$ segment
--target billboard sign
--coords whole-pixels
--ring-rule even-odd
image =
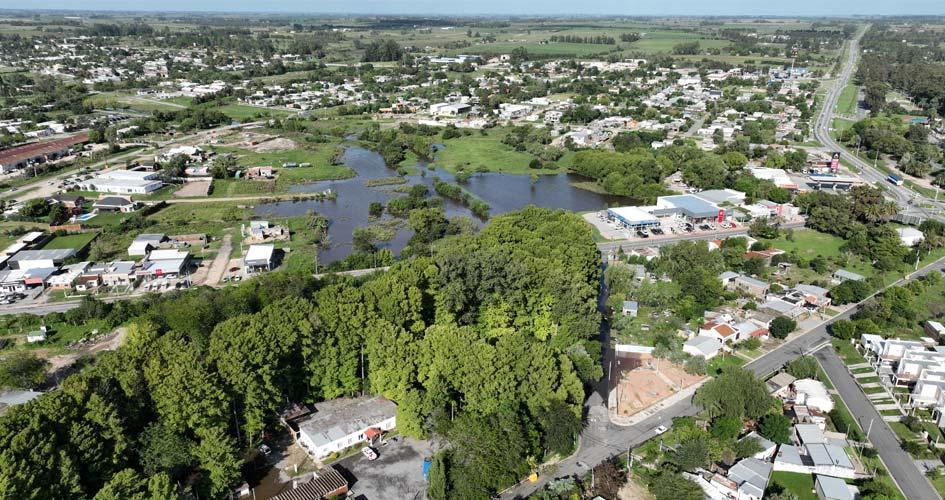
[[[830,169],[835,172],[839,171],[841,152],[837,151],[832,154],[830,165]]]

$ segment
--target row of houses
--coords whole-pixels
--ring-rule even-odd
[[[726,470],[722,467],[714,471],[701,470],[685,476],[700,486],[707,497],[716,500],[762,500],[773,472],[780,471],[814,476],[815,490],[820,500],[856,500],[859,491],[846,481],[867,477],[866,473],[857,467],[845,448],[847,444],[845,434],[826,431],[825,413],[832,409],[833,403],[823,383],[810,379],[795,380],[790,374],[780,373],[768,381],[769,392],[782,400],[784,413],[792,419],[793,431],[790,443],[777,444],[751,431],[740,440],[755,439],[760,445],[761,451],[734,464]]]
[[[877,371],[881,379],[897,387],[907,387],[911,389],[908,402],[909,407],[930,409],[937,426],[945,429],[945,346],[936,346],[936,341],[945,329],[937,321],[928,321],[925,325],[925,331],[931,336],[922,341],[894,339],[885,339],[875,334],[864,334],[857,345],[866,359]]]

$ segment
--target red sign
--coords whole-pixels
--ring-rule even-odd
[[[832,155],[832,160],[831,158],[830,166],[831,170],[835,172],[839,170],[839,165],[841,153],[839,152],[834,152]]]
[[[725,217],[725,210],[723,209],[719,209],[718,215],[717,218],[717,222],[721,223],[722,222],[724,221]]]

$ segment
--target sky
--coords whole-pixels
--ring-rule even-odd
[[[155,11],[259,12],[302,12],[307,13],[403,15],[479,15],[484,14],[542,16],[557,15],[622,15],[637,16],[660,15],[688,16],[721,15],[849,16],[856,15],[945,15],[945,0],[783,0],[779,2],[752,0],[477,0],[454,1],[434,0],[164,0],[158,1],[122,0],[0,0],[0,9],[57,9],[80,10]]]

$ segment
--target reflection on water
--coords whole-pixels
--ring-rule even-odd
[[[365,180],[396,176],[395,171],[386,167],[380,154],[360,147],[348,147],[342,158],[344,164],[357,172],[359,176],[349,179],[296,185],[291,188],[291,192],[318,192],[330,189],[338,193],[336,200],[324,201],[276,202],[258,206],[256,210],[257,216],[298,216],[312,210],[330,219],[329,235],[333,246],[320,252],[320,262],[328,263],[345,258],[351,252],[351,235],[355,228],[369,225],[368,206],[372,201],[384,203],[402,194],[393,191],[397,186],[366,187]],[[495,173],[478,173],[461,186],[490,205],[490,214],[494,216],[533,205],[549,208],[561,208],[573,211],[588,211],[628,202],[624,198],[596,193],[576,188],[571,183],[583,179],[570,174],[542,175],[533,182],[530,176]],[[417,167],[426,174],[407,176],[408,185],[423,183],[431,188],[435,177],[448,182],[455,182],[454,175],[442,169],[428,170],[426,163],[420,162]],[[400,229],[393,240],[382,245],[398,253],[410,238],[410,229]],[[464,215],[474,218],[464,206],[450,200],[444,200],[444,208],[448,216]]]

